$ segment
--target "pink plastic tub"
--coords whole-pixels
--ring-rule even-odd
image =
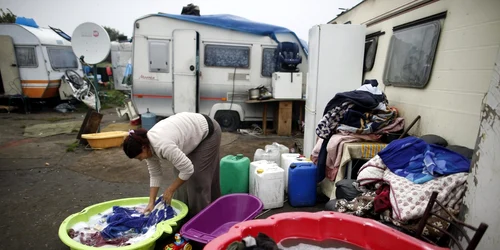
[[[180,231],[181,235],[186,238],[195,241],[205,244],[228,231],[235,224],[255,218],[262,210],[263,204],[257,197],[247,194],[229,194],[221,197],[215,201],[183,225]]]

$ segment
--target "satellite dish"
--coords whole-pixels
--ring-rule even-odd
[[[78,58],[84,55],[84,61],[89,64],[97,64],[105,60],[108,55],[110,51],[111,45],[109,36],[105,29],[101,26],[94,23],[87,22],[79,25],[74,31],[72,35],[72,47],[73,51]]]

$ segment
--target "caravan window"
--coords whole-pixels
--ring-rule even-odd
[[[250,56],[250,48],[248,47],[239,46],[217,45],[206,45],[204,55],[204,63],[206,66],[219,67],[244,68],[249,68]]]
[[[156,72],[169,73],[169,41],[165,40],[149,40],[149,72]]]
[[[366,72],[371,71],[374,65],[376,54],[378,42],[378,36],[374,37],[372,37],[365,40],[364,62],[364,72]]]
[[[272,73],[276,71],[276,63],[277,59],[276,52],[276,48],[265,48],[263,49],[262,58],[262,68],[261,75],[265,77],[271,77]]]
[[[52,68],[55,70],[62,69],[73,69],[78,68],[77,58],[76,57],[71,48],[72,47],[48,47],[47,50]]]
[[[24,46],[22,47],[15,47],[15,51],[17,63],[18,67],[38,67],[35,48],[36,47],[32,47]]]
[[[435,20],[411,26],[405,26],[400,29],[395,28],[391,40],[384,75],[384,81],[386,85],[391,85],[405,87],[423,88],[428,83],[430,76],[441,28],[441,20]]]

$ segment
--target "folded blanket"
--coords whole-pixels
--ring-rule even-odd
[[[342,123],[338,126],[337,130],[353,133],[360,134],[372,134],[388,125],[392,123],[397,116],[397,112],[393,109],[381,110],[375,110],[371,112],[360,112],[353,109],[349,109],[344,113]]]
[[[319,138],[311,154],[311,159],[318,167],[318,171],[325,171],[325,174],[330,181],[339,181],[336,177],[338,171],[342,166],[343,146],[345,143],[365,141],[376,141],[381,138],[382,134],[398,131],[404,128],[404,118],[396,118],[392,123],[375,132],[375,134],[359,134],[353,133],[338,129],[337,133],[327,140]],[[343,175],[339,177],[343,179]]]
[[[441,202],[446,209],[453,210],[459,210],[462,198],[466,188],[464,185],[467,179],[468,173],[459,173],[437,178],[422,184],[416,184],[409,180],[392,173],[389,169],[385,169],[383,180],[390,184],[390,197],[393,214],[392,213],[393,218],[402,221],[406,221],[421,218],[423,215],[431,195],[433,191],[438,191],[439,193],[437,201]],[[438,209],[438,205],[437,204],[433,207],[434,211]]]
[[[446,176],[438,177],[422,184],[417,184],[405,178],[392,173],[390,169],[387,168],[382,160],[379,156],[375,156],[361,167],[358,174],[357,181],[361,187],[374,183],[384,182],[390,184],[390,198],[392,209],[392,214],[393,218],[402,221],[406,221],[422,217],[428,202],[433,191],[438,191],[439,193],[437,200],[443,204],[448,210],[458,210],[461,202],[462,197],[465,191],[465,183],[467,179],[468,173],[459,173]]]
[[[384,173],[387,168],[382,160],[379,155],[377,155],[371,159],[362,166],[358,172],[357,179],[357,181],[361,187],[371,183],[377,183],[383,180],[384,174]]]
[[[334,134],[329,141],[324,141],[320,139],[314,148],[311,156],[313,161],[318,167],[318,171],[325,171],[326,178],[332,181],[335,180],[336,175],[339,168],[344,144],[350,142],[354,142],[363,141],[360,138],[352,136],[347,136],[339,134]]]
[[[446,175],[463,172],[469,172],[471,162],[463,156],[443,147],[433,144],[428,144],[420,138],[409,137],[393,141],[378,154],[382,160],[390,170],[396,174],[416,183],[424,183],[436,177]]]

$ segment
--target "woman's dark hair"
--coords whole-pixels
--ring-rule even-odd
[[[123,143],[123,149],[126,155],[130,158],[134,158],[142,152],[143,146],[147,146],[151,145],[147,137],[147,130],[140,128],[141,129],[132,130],[129,132],[129,136],[126,137]]]

